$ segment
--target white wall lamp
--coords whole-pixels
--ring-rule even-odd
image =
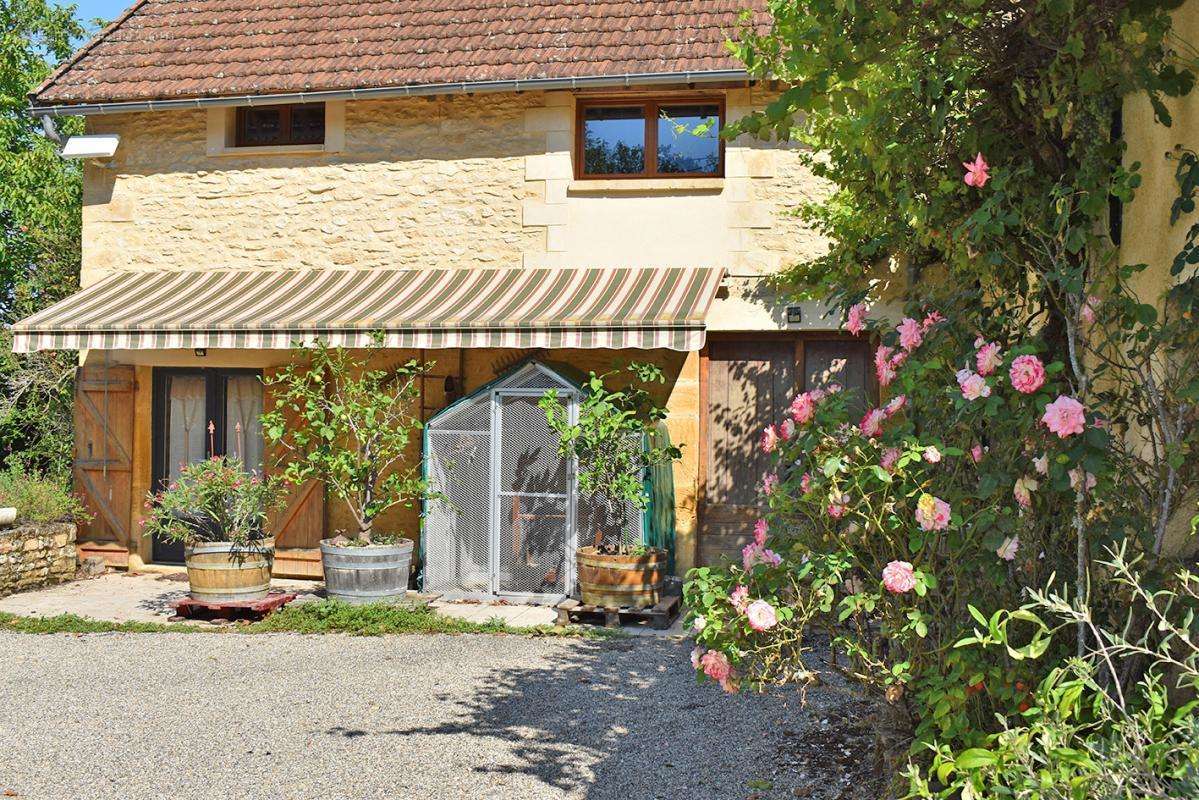
[[[66,159],[73,159],[86,160],[101,168],[113,168],[115,164],[111,160],[119,146],[120,138],[119,134],[94,134],[73,136],[69,137],[62,147],[61,156]]]

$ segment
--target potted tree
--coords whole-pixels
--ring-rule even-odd
[[[375,531],[375,522],[381,513],[396,506],[410,506],[425,496],[425,485],[410,446],[423,425],[414,410],[419,396],[419,380],[429,367],[414,360],[386,369],[372,366],[382,337],[376,337],[376,344],[363,357],[322,343],[299,347],[291,363],[265,382],[275,393],[275,409],[262,416],[265,435],[281,454],[283,477],[297,485],[314,478],[321,480],[332,494],[346,504],[356,523],[355,531],[338,532],[320,543],[327,596],[351,603],[395,602],[406,597],[414,541],[398,533]]]
[[[661,370],[653,364],[633,363],[626,368],[633,378],[627,389],[611,390],[605,384],[615,378],[617,373],[589,374],[575,423],[570,421],[569,414],[552,389],[542,397],[539,404],[546,413],[549,425],[559,436],[559,452],[576,461],[578,495],[589,502],[591,513],[579,516],[591,523],[590,544],[579,547],[576,555],[578,581],[583,602],[595,606],[639,608],[656,605],[664,582],[669,555],[665,549],[650,547],[627,536],[629,512],[641,514],[650,502],[645,486],[646,475],[655,466],[672,463],[682,456],[678,446],[653,444],[655,426],[666,417],[666,410],[653,403],[650,393],[643,388],[643,384],[666,382]]]
[[[148,514],[143,523],[143,533],[183,543],[191,596],[213,603],[261,599],[269,592],[274,544],[263,528],[268,514],[282,499],[281,480],[249,473],[239,459],[216,456],[183,467],[177,479],[161,492],[149,496],[146,505]]]

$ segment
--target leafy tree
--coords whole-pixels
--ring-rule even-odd
[[[1178,628],[1193,636],[1193,573],[1181,572],[1164,545],[1167,530],[1192,517],[1199,480],[1199,333],[1192,321],[1199,299],[1199,225],[1173,264],[1122,264],[1110,209],[1137,201],[1141,164],[1125,162],[1118,118],[1127,97],[1146,97],[1160,125],[1171,125],[1168,100],[1192,91],[1195,50],[1170,27],[1178,1],[983,0],[770,0],[768,27],[745,31],[736,50],[753,74],[786,87],[768,108],[728,127],[726,134],[801,141],[809,169],[835,187],[827,197],[799,207],[798,214],[831,241],[828,253],[796,265],[779,279],[799,296],[834,297],[847,311],[846,329],[875,338],[877,379],[891,401],[854,423],[841,412],[823,421],[811,397],[797,399],[785,428],[768,427],[761,446],[783,453],[762,487],[768,514],[739,566],[694,570],[687,589],[701,646],[693,657],[698,669],[727,688],[802,677],[802,629],[823,620],[842,634],[858,678],[886,687],[886,700],[913,713],[916,774],[935,751],[936,775],[911,796],[1108,796],[1093,776],[1063,780],[1073,753],[1098,753],[1136,726],[1129,758],[1161,728],[1158,651],[1174,653]],[[1053,675],[1087,675],[1087,703],[1121,710],[1078,731],[1064,730],[1046,754],[1009,739],[1030,736],[1025,720],[1055,712]],[[1051,596],[1069,598],[1077,613],[1058,613],[1073,635],[1070,650],[1031,635],[1021,597],[1052,582]],[[1182,146],[1173,153],[1181,192],[1168,226],[1195,211],[1199,158]],[[994,626],[997,620],[1019,620],[1011,646],[967,649],[961,627]],[[900,299],[910,315],[896,328],[866,320],[873,302]],[[971,774],[965,787],[954,774],[1009,760],[1032,781]],[[1113,580],[1108,554],[1116,550],[1138,560],[1136,580]],[[1194,705],[1172,718],[1190,740],[1181,761],[1194,764]],[[1180,627],[1164,626],[1153,605],[1157,599],[1179,611]],[[1138,642],[1137,648],[1112,648],[1102,631],[1118,630]],[[1099,758],[1094,763],[1119,783],[1121,770]],[[1173,756],[1145,769],[1173,771]],[[934,452],[916,449],[931,439],[947,446]],[[936,340],[925,354],[917,351],[925,333]],[[1041,368],[1015,361],[1037,353]]]
[[[576,419],[573,423],[556,390],[548,390],[539,401],[540,408],[546,412],[548,425],[559,437],[559,454],[577,461],[578,494],[601,504],[609,520],[616,519],[615,531],[597,530],[594,544],[603,553],[628,553],[631,545],[623,535],[625,519],[616,510],[631,506],[643,512],[650,500],[645,487],[646,477],[654,467],[671,464],[682,456],[678,446],[652,444],[655,426],[666,418],[666,410],[656,405],[645,385],[666,382],[661,369],[653,364],[634,362],[626,369],[636,381],[622,389],[612,389],[605,385],[619,376],[615,371],[602,374],[589,373]]]
[[[77,288],[80,253],[81,172],[78,164],[60,159],[55,144],[43,134],[39,121],[29,113],[27,96],[73,49],[73,45],[84,33],[73,6],[59,7],[43,0],[10,0],[0,5],[0,324],[8,325],[64,297]],[[71,404],[75,354],[59,352],[13,355],[9,333],[0,333],[0,459],[64,477],[69,471],[72,441]],[[64,135],[81,131],[83,125],[77,119],[58,122]]]
[[[314,478],[323,481],[328,489],[346,504],[359,526],[350,544],[384,543],[374,536],[374,522],[381,512],[398,505],[408,506],[422,498],[427,490],[418,466],[412,463],[411,445],[415,444],[422,426],[418,413],[420,379],[430,366],[413,360],[389,369],[375,367],[370,360],[377,347],[362,355],[320,342],[296,349],[294,360],[264,382],[275,391],[275,408],[261,417],[267,441],[280,447],[282,477],[297,485]]]

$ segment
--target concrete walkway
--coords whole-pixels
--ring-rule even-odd
[[[0,598],[0,611],[19,615],[45,617],[69,614],[112,622],[165,622],[172,614],[170,603],[188,596],[187,574],[183,568],[161,568],[151,572],[131,573],[112,571],[96,578],[75,581],[43,589]],[[436,601],[430,605],[444,615],[482,623],[497,617],[512,626],[531,626],[553,624],[557,616],[553,608],[495,603],[459,603]],[[323,583],[316,581],[274,579],[271,587],[297,593],[297,602],[309,602],[323,598]]]

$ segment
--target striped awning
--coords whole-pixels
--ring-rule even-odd
[[[14,352],[59,349],[285,348],[319,339],[336,346],[367,346],[380,331],[384,346],[402,348],[486,347],[627,348],[697,350],[704,346],[704,319],[723,273],[719,268],[613,268],[539,269],[260,269],[189,271],[126,271],[113,274],[13,326]]]

